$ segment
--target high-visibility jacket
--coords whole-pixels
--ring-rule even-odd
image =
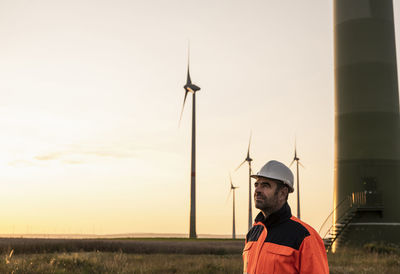
[[[313,273],[324,274],[329,272],[327,257],[323,242],[321,238],[315,230],[310,226],[291,215],[290,206],[286,203],[281,209],[265,218],[261,211],[257,216],[253,225],[246,237],[245,247],[243,251],[244,273],[266,273],[270,274],[277,273],[281,274],[296,273]]]

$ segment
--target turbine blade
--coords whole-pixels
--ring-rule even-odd
[[[292,166],[295,161],[295,159],[294,159],[289,166],[290,168]]]
[[[189,64],[188,64],[187,79],[187,83],[185,84],[189,85],[192,84],[189,70]]]
[[[252,132],[251,130],[249,141],[247,154],[247,158],[251,158],[249,156],[249,154],[251,143],[252,136]]]
[[[187,97],[188,92],[186,89],[184,99],[181,112],[179,122],[179,126],[180,126],[183,113],[184,109],[185,102]]]
[[[226,199],[225,204],[227,203],[230,197],[232,190],[231,188],[230,191],[229,191]]]
[[[299,160],[299,165],[305,169],[305,167]]]
[[[188,65],[189,67],[190,59],[190,40],[188,40]]]
[[[235,170],[236,171],[246,162],[246,158]]]
[[[190,41],[188,41],[188,59],[187,74],[187,85],[191,84],[190,71],[189,73],[190,59]]]

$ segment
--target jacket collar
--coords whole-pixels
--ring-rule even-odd
[[[287,202],[279,209],[271,214],[266,218],[264,216],[262,212],[261,212],[256,216],[255,221],[256,222],[262,222],[267,228],[281,223],[288,220],[292,216],[290,207]]]

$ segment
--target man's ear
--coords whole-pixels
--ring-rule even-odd
[[[282,187],[280,192],[282,196],[282,198],[286,200],[286,198],[288,195],[288,190],[289,192],[288,187]]]

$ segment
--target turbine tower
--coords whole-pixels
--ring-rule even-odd
[[[195,93],[201,89],[197,85],[192,84],[189,70],[189,55],[188,58],[187,77],[187,81],[184,87],[185,92],[184,99],[180,118],[180,122],[181,121],[184,108],[187,96],[189,92],[193,94],[192,111],[192,135],[191,158],[191,183],[190,187],[191,191],[190,196],[190,225],[189,238],[197,238],[196,229],[196,173],[195,175],[196,167],[196,127],[195,104]]]
[[[238,167],[235,171],[236,171],[246,162],[248,162],[249,168],[249,204],[248,223],[248,230],[250,230],[251,229],[253,220],[252,219],[252,201],[251,182],[251,163],[253,160],[250,156],[250,150],[251,140],[252,134],[250,134],[249,142],[248,147],[247,155],[245,159]]]
[[[239,188],[233,185],[231,175],[230,176],[230,192],[233,192],[233,222],[232,235],[232,239],[236,239],[235,222],[235,189]]]
[[[300,164],[303,168],[304,166],[300,163],[299,159],[300,160],[297,155],[296,142],[295,140],[295,142],[294,157],[292,162],[291,162],[290,166],[292,166],[295,161],[296,163],[296,170],[297,188],[297,218],[300,219],[300,197],[299,180],[299,166]]]
[[[335,244],[350,244],[361,245],[369,241],[400,243],[400,202],[399,198],[400,188],[400,116],[393,4],[393,0],[334,0],[334,61],[335,83],[335,147],[334,213],[333,221],[337,228],[344,227],[346,232],[339,237]],[[344,208],[342,201],[349,201]]]

